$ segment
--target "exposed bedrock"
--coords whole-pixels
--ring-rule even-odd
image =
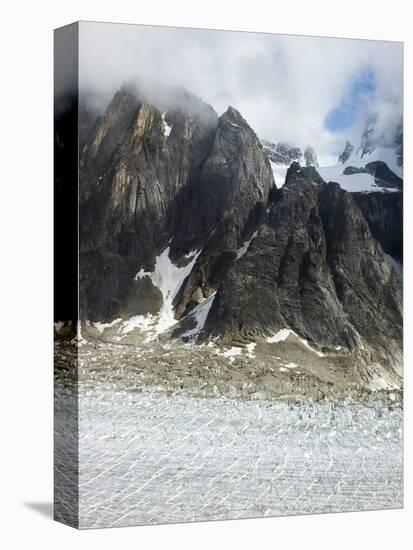
[[[271,169],[257,136],[237,111],[230,107],[219,119],[212,108],[185,90],[175,106],[166,111],[149,103],[136,92],[125,88],[117,92],[104,115],[97,120],[81,152],[80,171],[81,264],[80,277],[82,316],[95,320],[108,319],[131,310],[130,293],[135,273],[142,267],[150,271],[156,259],[170,241],[172,258],[177,261],[194,248],[210,250],[213,257],[237,248],[240,241],[263,218],[270,188],[274,185]],[[204,253],[202,260],[211,263]]]
[[[363,214],[368,223],[373,236],[380,242],[384,251],[392,256],[399,261],[403,261],[403,192],[397,192],[386,193],[380,192],[372,192],[370,193],[353,193],[353,197]]]
[[[269,334],[288,327],[307,340],[317,349],[343,347],[353,351],[365,348],[365,356],[374,354],[377,360],[389,357],[399,360],[402,325],[402,296],[396,273],[384,256],[380,244],[372,237],[369,227],[351,195],[340,188],[338,184],[320,182],[314,170],[302,168],[294,163],[288,171],[286,185],[277,192],[267,220],[263,223],[245,255],[229,269],[226,277],[220,287],[207,321],[206,330],[207,335],[222,335],[230,339],[248,340],[259,334]]]
[[[114,97],[103,116],[82,126],[80,170],[80,299],[82,320],[105,321],[148,314],[166,316],[168,329],[179,319],[202,341],[209,337],[218,337],[224,342],[249,342],[259,336],[264,338],[284,329],[292,331],[319,352],[334,353],[340,348],[361,359],[363,364],[400,365],[402,341],[402,297],[398,276],[382,251],[400,259],[402,248],[402,197],[400,192],[353,194],[344,191],[337,183],[325,183],[314,167],[303,167],[294,162],[288,170],[285,185],[277,191],[268,157],[254,131],[237,110],[231,107],[219,118],[211,107],[185,90],[175,90],[173,102],[161,98],[156,102],[135,89],[123,88]]]

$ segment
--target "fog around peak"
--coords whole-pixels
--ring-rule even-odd
[[[118,24],[81,22],[80,27],[80,56],[79,79],[81,92],[87,93],[94,106],[103,110],[122,84],[134,82],[145,88],[148,97],[165,98],[165,89],[181,90],[185,88],[209,104],[221,115],[230,105],[239,111],[261,138],[273,141],[285,141],[303,148],[310,143],[316,150],[321,163],[335,159],[347,140],[357,144],[368,119],[373,113],[377,118],[377,131],[383,136],[394,134],[401,120],[403,103],[403,50],[402,43],[208,30]],[[354,94],[355,87],[366,73],[372,75],[373,85]],[[344,119],[340,121],[340,110],[343,106],[351,110],[351,125],[344,125]],[[328,124],[329,114],[338,109],[338,127],[333,128]],[[183,95],[175,92],[168,102],[178,101]]]

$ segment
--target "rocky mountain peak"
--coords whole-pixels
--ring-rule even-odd
[[[139,102],[135,96],[127,90],[122,88],[114,96],[107,108],[104,115],[99,118],[94,129],[94,135],[89,144],[89,149],[91,157],[96,157],[102,144],[105,140],[113,145],[123,139],[125,131],[124,125],[129,122],[131,117],[135,112],[138,107]]]
[[[311,166],[318,167],[319,165],[317,156],[315,151],[312,146],[307,146],[304,152],[304,156],[305,164],[307,167]]]
[[[164,125],[161,113],[157,108],[147,103],[142,103],[139,107],[133,119],[129,135],[129,142],[132,149],[135,154],[138,154],[146,143],[147,146],[159,144],[161,135],[163,137],[164,129],[163,131]]]
[[[207,334],[219,334],[247,340],[254,334],[273,334],[283,330],[289,330],[302,336],[317,349],[333,349],[338,346],[363,354],[365,360],[371,360],[371,352],[377,360],[386,363],[388,356],[395,365],[400,358],[397,343],[402,330],[401,295],[396,274],[386,261],[380,246],[372,237],[367,223],[351,196],[336,183],[325,183],[319,177],[314,181],[315,168],[303,168],[294,162],[288,172],[286,185],[275,194],[269,217],[264,221],[241,261],[234,264],[221,285],[207,322]],[[380,305],[375,298],[380,287]],[[366,355],[363,346],[370,350]],[[381,330],[383,323],[387,329]]]
[[[255,143],[259,143],[259,141],[256,137],[255,133],[246,120],[242,116],[238,110],[231,106],[229,106],[225,112],[219,117],[219,121],[218,130],[225,128],[225,131],[233,132],[234,138],[236,135],[239,142],[245,139],[246,136],[254,140]]]
[[[372,152],[377,145],[376,128],[377,121],[378,119],[377,115],[373,114],[368,117],[365,129],[361,137],[361,139],[357,154],[362,158]]]
[[[296,147],[284,142],[274,143],[266,140],[262,140],[263,148],[271,162],[283,166],[289,166],[291,162],[300,160],[302,156],[302,152],[300,148]]]
[[[359,147],[356,154],[361,158],[369,155],[374,152],[377,148],[386,148],[395,150],[397,157],[398,166],[403,166],[403,125],[402,120],[392,129],[383,129],[379,123],[379,117],[375,114],[371,114],[367,121],[365,129],[362,135]]]
[[[236,120],[240,120],[245,122],[242,116],[238,110],[230,105],[225,112],[220,116]]]
[[[218,337],[221,341],[246,343],[283,331],[288,331],[307,341],[317,353],[333,353],[338,346],[368,361],[389,365],[396,363],[400,351],[401,317],[400,285],[379,244],[373,239],[369,225],[352,196],[335,183],[327,183],[319,176],[317,157],[313,148],[307,146],[303,156],[300,149],[280,143],[261,142],[241,113],[231,106],[219,117],[212,108],[180,88],[156,101],[135,91],[121,90],[114,97],[104,115],[84,126],[81,151],[80,250],[80,286],[82,318],[100,322],[146,315],[161,319],[167,308],[169,326],[175,325],[174,338],[188,330],[198,338]],[[276,190],[271,163],[287,167],[284,187]],[[375,176],[385,167],[375,164]]]
[[[122,89],[114,96],[103,117],[98,119],[88,138],[81,157],[82,202],[80,206],[83,219],[82,251],[90,250],[99,241],[99,250],[93,257],[83,254],[82,287],[84,308],[90,318],[109,318],[125,309],[133,313],[134,300],[130,301],[130,294],[136,285],[132,275],[142,269],[149,269],[169,241],[171,254],[176,261],[193,249],[220,249],[237,250],[243,237],[253,231],[254,224],[264,215],[270,189],[274,186],[271,168],[254,131],[238,111],[231,106],[219,119],[211,107],[183,89],[176,89],[168,99],[160,94],[159,105],[151,102],[138,90]],[[103,262],[111,265],[111,275],[104,275],[101,268]]]
[[[298,185],[299,186],[305,184],[319,185],[325,183],[317,171],[314,166],[307,166],[303,167],[297,162],[293,162],[288,169],[286,175],[285,184],[286,188]]]
[[[188,189],[189,202],[185,204],[186,217],[178,223],[178,232],[181,238],[191,236],[197,241],[205,241],[211,234],[214,242],[220,241],[220,246],[236,249],[243,233],[254,210],[265,210],[269,192],[274,183],[271,168],[255,133],[244,118],[236,109],[229,107],[219,119],[210,149],[197,178]]]
[[[339,155],[338,162],[343,164],[347,162],[347,161],[350,157],[354,149],[354,147],[347,139],[343,152]]]

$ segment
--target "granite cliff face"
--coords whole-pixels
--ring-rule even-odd
[[[344,191],[338,184],[325,182],[314,167],[318,163],[313,149],[307,148],[303,168],[295,161],[288,170],[285,185],[280,189],[275,188],[270,156],[282,150],[262,144],[243,116],[231,106],[219,118],[212,108],[185,90],[178,89],[165,98],[151,98],[136,89],[123,88],[115,95],[104,114],[93,121],[88,116],[81,127],[80,176],[80,292],[81,318],[87,321],[111,323],[119,319],[134,320],[130,328],[149,326],[157,333],[191,342],[200,342],[218,338],[221,342],[246,344],[285,331],[298,337],[321,356],[343,350],[364,365],[390,365],[400,372],[402,337],[402,301],[399,277],[382,250],[397,257],[402,237],[397,203],[392,214],[379,196],[373,209],[371,199]],[[298,155],[284,150],[283,155]]]
[[[351,195],[335,184],[323,182],[314,169],[303,168],[294,163],[289,169],[285,186],[275,194],[269,213],[243,258],[232,266],[222,284],[209,316],[206,329],[212,335],[225,334],[231,339],[248,340],[257,335],[276,333],[283,329],[294,331],[319,350],[333,350],[340,347],[355,351],[368,347],[381,361],[390,353],[397,357],[402,328],[402,302],[400,286],[396,273],[386,260],[380,245],[373,239],[367,223]]]
[[[249,224],[258,219],[265,209],[270,189],[274,184],[271,169],[256,135],[237,110],[230,108],[219,118],[212,145],[197,177],[183,193],[184,199],[174,205],[176,216],[174,241],[180,244],[186,241],[189,246],[212,245],[236,250],[242,237],[248,230]]]
[[[384,193],[380,192],[373,192],[371,193],[353,193],[353,198],[359,207],[368,223],[372,234],[375,239],[380,242],[384,252],[390,255],[398,261],[403,262],[403,192]]]
[[[218,248],[220,255],[224,249],[235,250],[244,234],[262,216],[273,181],[271,169],[256,135],[237,111],[231,107],[219,118],[211,107],[184,90],[176,94],[174,103],[180,106],[164,111],[165,107],[151,104],[135,90],[123,89],[114,96],[104,116],[97,120],[81,152],[80,170],[81,264],[81,293],[82,315],[93,320],[107,320],[126,311],[130,314],[141,312],[141,306],[134,312],[129,295],[135,291],[134,276],[141,267],[152,269],[156,258],[169,242],[173,259],[184,261],[187,254],[194,248]]]

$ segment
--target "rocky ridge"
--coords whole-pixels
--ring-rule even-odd
[[[133,341],[133,334],[200,344],[215,341],[227,346],[247,346],[287,340],[305,348],[310,356],[323,357],[332,368],[348,368],[367,385],[386,374],[387,383],[400,386],[402,351],[402,301],[399,277],[371,232],[365,207],[337,184],[325,182],[313,166],[302,167],[295,161],[288,170],[285,185],[277,190],[274,181],[268,144],[262,144],[243,116],[231,106],[220,118],[211,107],[182,88],[156,101],[134,87],[124,87],[114,96],[104,115],[82,126],[80,169],[80,289],[81,319],[91,328],[84,331],[100,339],[110,334],[119,341]],[[315,153],[308,148],[304,163],[317,165]],[[283,157],[299,154],[282,149]],[[278,145],[272,152],[282,153]]]

